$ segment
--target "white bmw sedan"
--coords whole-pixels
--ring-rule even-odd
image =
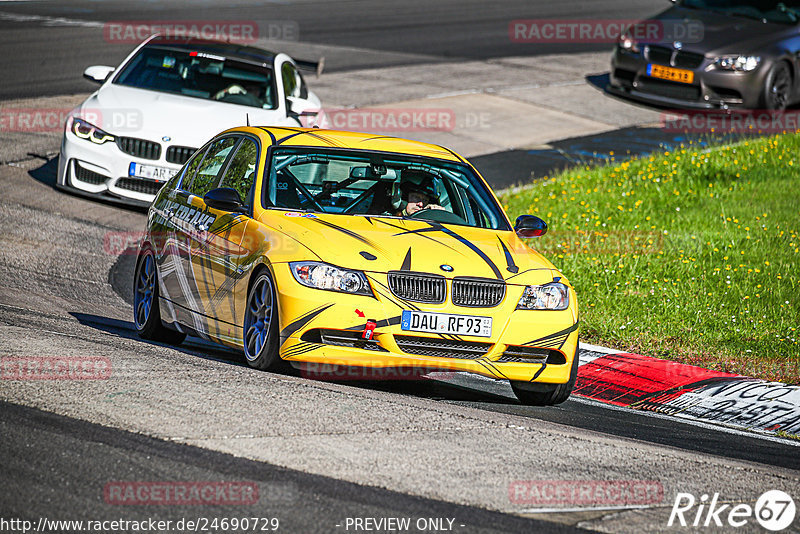
[[[319,64],[294,60],[286,54],[269,52],[255,47],[195,39],[169,39],[153,36],[137,47],[118,67],[94,66],[86,69],[84,76],[102,86],[72,112],[66,123],[59,160],[57,186],[76,192],[135,204],[148,205],[165,181],[171,177],[207,139],[228,128],[249,123],[276,126],[324,126],[319,98],[308,89],[298,67],[321,70]]]

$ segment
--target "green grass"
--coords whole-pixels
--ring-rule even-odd
[[[783,438],[790,439],[798,441],[800,441],[800,435],[796,434],[789,433],[784,431],[778,431],[777,430],[776,435]]]
[[[549,222],[549,234],[528,242],[557,265],[577,289],[581,316],[581,340],[728,372],[791,383],[800,383],[800,155],[800,135],[790,134],[707,148],[689,145],[675,151],[600,167],[575,169],[499,195],[509,215],[535,214]]]

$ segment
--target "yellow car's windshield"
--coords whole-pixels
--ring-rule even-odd
[[[385,216],[411,218],[443,223],[501,230],[510,229],[502,210],[481,179],[466,165],[404,155],[348,150],[330,150],[299,148],[277,148],[272,151],[263,201],[264,207],[336,214]]]

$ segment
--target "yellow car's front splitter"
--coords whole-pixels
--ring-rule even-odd
[[[305,367],[311,377],[315,373],[324,374],[324,369],[318,365],[339,366],[352,366],[370,368],[403,368],[415,371],[440,370],[470,372],[493,378],[520,381],[533,381],[545,383],[564,383],[569,380],[570,370],[576,347],[578,336],[577,331],[571,334],[562,348],[569,355],[563,364],[512,362],[494,362],[489,355],[474,360],[457,358],[435,357],[387,352],[350,347],[328,345],[294,338],[287,339],[281,350],[281,356],[288,361],[298,360],[312,364]],[[390,345],[391,334],[377,334],[375,338],[379,344]],[[386,372],[385,377],[393,376]]]

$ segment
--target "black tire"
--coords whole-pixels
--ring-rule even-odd
[[[162,324],[159,303],[159,293],[155,257],[151,248],[144,248],[137,259],[133,287],[133,307],[134,323],[138,336],[144,339],[178,345],[185,339],[186,334],[166,327]]]
[[[282,370],[288,367],[279,355],[279,349],[280,343],[278,329],[279,319],[274,282],[268,270],[263,269],[254,275],[249,288],[245,313],[243,332],[244,355],[248,365],[256,369],[273,371]]]
[[[572,392],[576,382],[579,363],[579,348],[577,344],[571,368],[570,377],[567,383],[556,385],[515,381],[511,381],[511,387],[520,402],[525,405],[534,406],[550,406],[560,404],[566,401]]]
[[[765,84],[762,95],[762,105],[764,109],[778,111],[782,111],[786,109],[790,102],[792,85],[792,77],[790,69],[786,62],[781,61],[772,67],[765,79]]]

